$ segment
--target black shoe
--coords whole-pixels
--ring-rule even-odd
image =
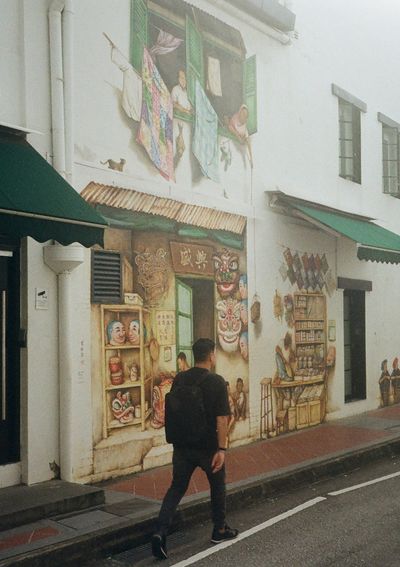
[[[214,543],[220,543],[227,540],[234,539],[238,536],[239,532],[237,529],[233,529],[231,528],[227,525],[225,525],[224,531],[220,532],[218,528],[214,527],[211,538],[211,542]]]
[[[151,541],[152,553],[154,557],[160,560],[163,560],[168,558],[166,546],[166,537],[158,533],[157,533],[152,536]]]

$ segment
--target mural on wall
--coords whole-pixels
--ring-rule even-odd
[[[158,302],[168,290],[168,271],[170,268],[166,259],[167,251],[160,247],[155,253],[148,251],[136,255],[135,262],[139,271],[138,282],[142,287],[144,291],[144,296],[149,305],[157,305]]]
[[[275,320],[286,327],[275,347],[275,359],[276,371],[272,379],[262,379],[261,384],[262,398],[261,429],[267,437],[321,423],[325,417],[328,373],[333,371],[335,363],[336,349],[334,345],[327,342],[335,340],[334,321],[329,321],[329,336],[327,320],[326,293],[332,293],[333,289],[326,277],[329,272],[329,267],[326,255],[299,253],[287,247],[283,253],[283,261],[279,269],[280,276],[289,288],[283,293],[276,289],[273,298],[273,313]]]
[[[284,261],[281,265],[279,270],[281,277],[284,282],[288,279],[292,286],[296,285],[298,290],[305,290],[311,292],[321,292],[326,291],[330,297],[336,289],[335,281],[327,260],[326,255],[312,254],[305,253],[301,255],[297,252],[293,252],[287,247],[283,253]]]
[[[388,406],[394,404],[398,404],[400,401],[400,376],[399,361],[398,357],[394,357],[392,364],[392,369],[391,374],[388,368],[388,360],[386,359],[381,362],[381,374],[379,380],[379,385],[381,401],[381,406]]]
[[[103,431],[101,443],[112,437],[111,444],[117,448],[120,432],[125,431],[120,443],[126,443],[127,435],[141,447],[132,459],[132,467],[147,467],[153,450],[164,443],[165,397],[170,390],[175,375],[181,366],[177,357],[185,358],[190,366],[191,348],[193,341],[202,336],[215,337],[217,346],[217,372],[225,377],[232,411],[229,427],[230,444],[248,435],[248,331],[246,255],[244,251],[220,247],[213,239],[199,240],[161,231],[152,231],[150,241],[148,232],[108,229],[105,250],[120,250],[121,260],[124,304],[94,304],[94,325],[100,323],[102,360],[94,360],[94,376],[103,375],[102,399]]]
[[[136,142],[144,148],[150,161],[167,180],[175,180],[175,172],[186,148],[189,144],[202,175],[216,182],[220,179],[220,163],[227,170],[232,161],[231,141],[241,149],[249,166],[253,167],[251,137],[257,130],[256,56],[246,57],[246,50],[240,32],[221,21],[181,0],[133,0],[131,4],[131,16],[132,24],[130,57],[124,55],[107,33],[102,32],[111,47],[111,59],[121,72],[123,80],[120,104],[126,115],[134,121],[133,127]],[[182,123],[191,124],[190,140],[184,140]],[[174,119],[178,125],[178,134],[174,128]]]

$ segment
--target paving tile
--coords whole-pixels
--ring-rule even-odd
[[[42,527],[33,528],[30,530],[21,532],[13,535],[9,535],[3,538],[0,538],[0,551],[6,550],[12,548],[33,542],[43,539],[51,537],[60,533],[60,531],[50,526],[46,526]]]
[[[74,529],[80,532],[92,531],[120,522],[120,517],[101,510],[97,510],[85,513],[84,513],[59,520],[57,523]]]
[[[76,536],[76,531],[64,526],[58,524],[52,520],[41,520],[41,521],[0,532],[0,560],[10,557],[13,557],[23,553],[68,540]]]
[[[156,505],[158,508],[158,503],[156,504],[152,501],[146,500],[142,498],[134,498],[126,501],[122,501],[105,507],[104,510],[107,513],[119,516],[127,516],[135,514],[139,511],[144,512],[154,509]]]

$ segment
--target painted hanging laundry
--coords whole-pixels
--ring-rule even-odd
[[[115,45],[112,46],[111,56],[112,62],[123,72],[123,83],[121,99],[121,105],[127,116],[136,121],[140,121],[142,102],[142,80],[125,57]]]
[[[155,45],[150,48],[150,54],[153,58],[157,55],[162,55],[170,53],[176,49],[182,44],[183,40],[174,36],[171,34],[160,29],[158,34],[157,41]]]
[[[143,92],[141,116],[140,124],[137,136],[137,141],[143,145],[153,163],[167,180],[174,180],[173,155],[173,109],[172,98],[155,65],[147,49],[144,49],[143,56],[143,66],[142,70]]]
[[[198,80],[196,80],[195,93],[195,120],[192,150],[200,165],[203,174],[214,181],[219,183],[218,160],[218,146],[217,142],[218,128],[218,117]]]
[[[214,57],[208,56],[207,61],[207,89],[212,95],[221,97],[222,95],[221,77],[220,64],[220,60]]]

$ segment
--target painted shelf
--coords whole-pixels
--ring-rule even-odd
[[[102,367],[103,395],[103,437],[107,438],[111,430],[132,426],[140,426],[143,432],[146,426],[146,421],[151,415],[152,409],[151,401],[153,382],[153,374],[150,354],[149,343],[145,341],[146,331],[150,333],[150,314],[146,308],[136,305],[122,304],[124,305],[101,305],[101,318],[103,361]],[[110,345],[107,330],[108,325],[115,320],[124,326],[127,335],[131,321],[139,322],[139,345],[134,345],[129,343],[118,345]],[[117,372],[123,374],[124,382],[120,384],[111,384],[111,368],[113,364],[118,368]],[[140,406],[140,417],[136,417],[124,424],[122,416],[125,410],[125,415],[139,414]],[[138,376],[137,380],[130,380],[130,374],[133,366],[137,366]]]

